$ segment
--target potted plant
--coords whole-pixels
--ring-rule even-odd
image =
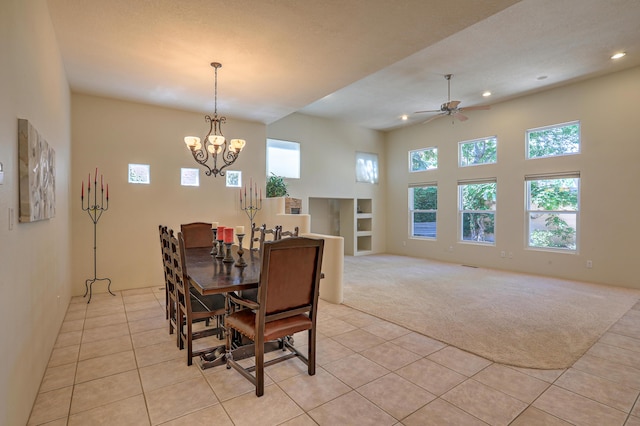
[[[276,174],[272,173],[268,178],[266,184],[266,197],[285,197],[289,195],[287,185],[283,177],[275,175]]]
[[[301,214],[302,200],[289,197],[287,184],[282,176],[279,176],[272,173],[267,179],[266,188],[266,197],[284,197],[285,205],[285,214]]]

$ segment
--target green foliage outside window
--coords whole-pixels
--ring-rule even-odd
[[[527,132],[528,158],[535,158],[574,154],[580,152],[580,124],[577,122],[571,124],[531,130]]]
[[[436,185],[431,186],[417,187],[410,188],[411,194],[410,198],[413,204],[410,208],[412,219],[412,224],[411,235],[418,237],[436,238],[437,210],[437,195],[438,189]]]
[[[578,208],[578,190],[579,178],[558,178],[551,179],[532,180],[528,182],[529,208],[529,243],[531,247],[567,249],[576,250],[576,236],[577,232],[575,226]]]
[[[482,164],[496,163],[497,159],[497,138],[494,137],[489,138],[460,143],[459,162],[461,167]]]
[[[420,150],[410,151],[410,172],[424,171],[432,169],[436,169],[438,166],[438,155],[437,148],[429,148]]]
[[[482,242],[494,242],[495,222],[495,214],[497,187],[497,183],[493,182],[488,183],[468,184],[460,186],[460,200],[462,213],[462,239],[466,240]]]

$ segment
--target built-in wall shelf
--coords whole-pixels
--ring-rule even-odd
[[[370,254],[372,250],[372,225],[373,221],[372,200],[369,198],[358,198],[355,200],[356,208],[355,216],[356,226],[354,255]]]
[[[349,255],[363,255],[373,253],[374,221],[373,203],[371,198],[339,198],[333,199],[309,198],[309,205],[312,218],[311,225],[312,232],[330,235],[338,235],[344,237],[344,254]]]

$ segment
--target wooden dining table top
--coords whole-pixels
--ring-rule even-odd
[[[217,294],[240,290],[244,290],[258,287],[260,272],[260,256],[258,251],[245,249],[243,255],[247,265],[243,267],[238,267],[233,263],[225,263],[214,258],[211,254],[211,248],[185,248],[185,259],[188,277],[193,285],[202,295]],[[235,261],[238,257],[237,246],[232,246],[232,253]]]

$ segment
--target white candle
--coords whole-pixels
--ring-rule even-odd
[[[236,236],[238,234],[244,234],[244,226],[236,226],[235,229]]]
[[[212,222],[212,228],[216,228],[216,230],[219,224],[218,222]]]

